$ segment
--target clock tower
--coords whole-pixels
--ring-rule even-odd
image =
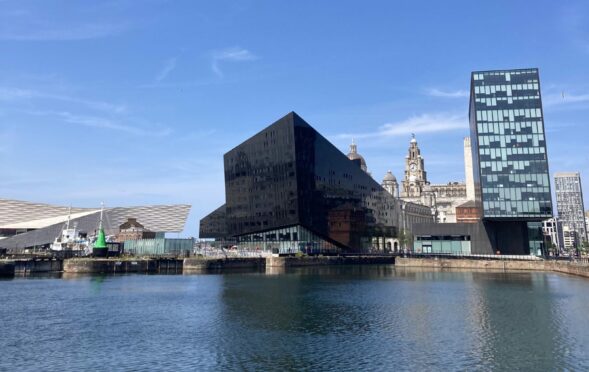
[[[413,134],[405,161],[405,167],[404,178],[402,182],[401,198],[417,198],[421,197],[424,187],[427,183],[427,176],[424,167],[424,161],[422,157],[414,134]]]

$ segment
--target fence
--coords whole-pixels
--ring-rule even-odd
[[[124,249],[126,253],[138,256],[174,256],[183,255],[193,250],[194,239],[165,239],[161,238],[159,239],[151,239],[129,240],[124,242]]]
[[[449,259],[458,259],[481,260],[506,260],[515,261],[513,260],[522,261],[534,261],[543,260],[543,258],[531,255],[494,255],[474,254],[466,255],[462,254],[442,253],[423,254],[419,253],[409,253],[404,254],[399,254],[399,256],[403,256],[411,258],[423,258],[436,259],[440,258]]]
[[[271,252],[262,250],[235,249],[230,249],[210,247],[198,247],[193,250],[194,255],[213,258],[231,258],[254,257],[266,257],[271,256]]]

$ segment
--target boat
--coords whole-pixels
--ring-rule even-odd
[[[77,223],[71,224],[71,207],[70,207],[67,220],[59,236],[56,237],[54,241],[50,246],[50,250],[56,252],[71,252],[72,255],[86,255],[90,252],[88,251],[89,241],[87,237],[87,233],[77,230]]]

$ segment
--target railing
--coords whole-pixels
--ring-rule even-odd
[[[264,257],[271,256],[271,252],[267,251],[259,250],[235,249],[228,249],[220,248],[206,247],[204,248],[197,248],[193,250],[193,255],[197,256],[201,256],[211,258],[231,258],[254,257]]]
[[[495,255],[473,254],[467,255],[459,253],[426,253],[428,254],[420,253],[413,253],[410,252],[406,253],[399,253],[398,256],[401,257],[415,258],[438,259],[442,258],[447,259],[458,259],[481,260],[502,260],[535,261],[542,260],[543,258],[535,256],[529,255]]]
[[[589,257],[585,257],[565,256],[550,256],[545,258],[548,260],[564,262],[568,262],[575,263],[583,265],[589,265]]]

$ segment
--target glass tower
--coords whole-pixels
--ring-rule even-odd
[[[538,68],[527,69],[483,71],[472,72],[471,79],[470,108],[469,113],[472,144],[475,188],[475,197],[482,214],[483,220],[514,223],[518,222],[528,224],[523,230],[531,254],[542,248],[541,227],[540,221],[552,217],[551,195],[541,95]]]
[[[565,247],[566,250],[577,246],[587,239],[584,211],[583,199],[580,174],[571,172],[555,173],[555,184],[557,207],[559,218],[563,225],[575,233],[575,238],[573,243],[573,247]]]

